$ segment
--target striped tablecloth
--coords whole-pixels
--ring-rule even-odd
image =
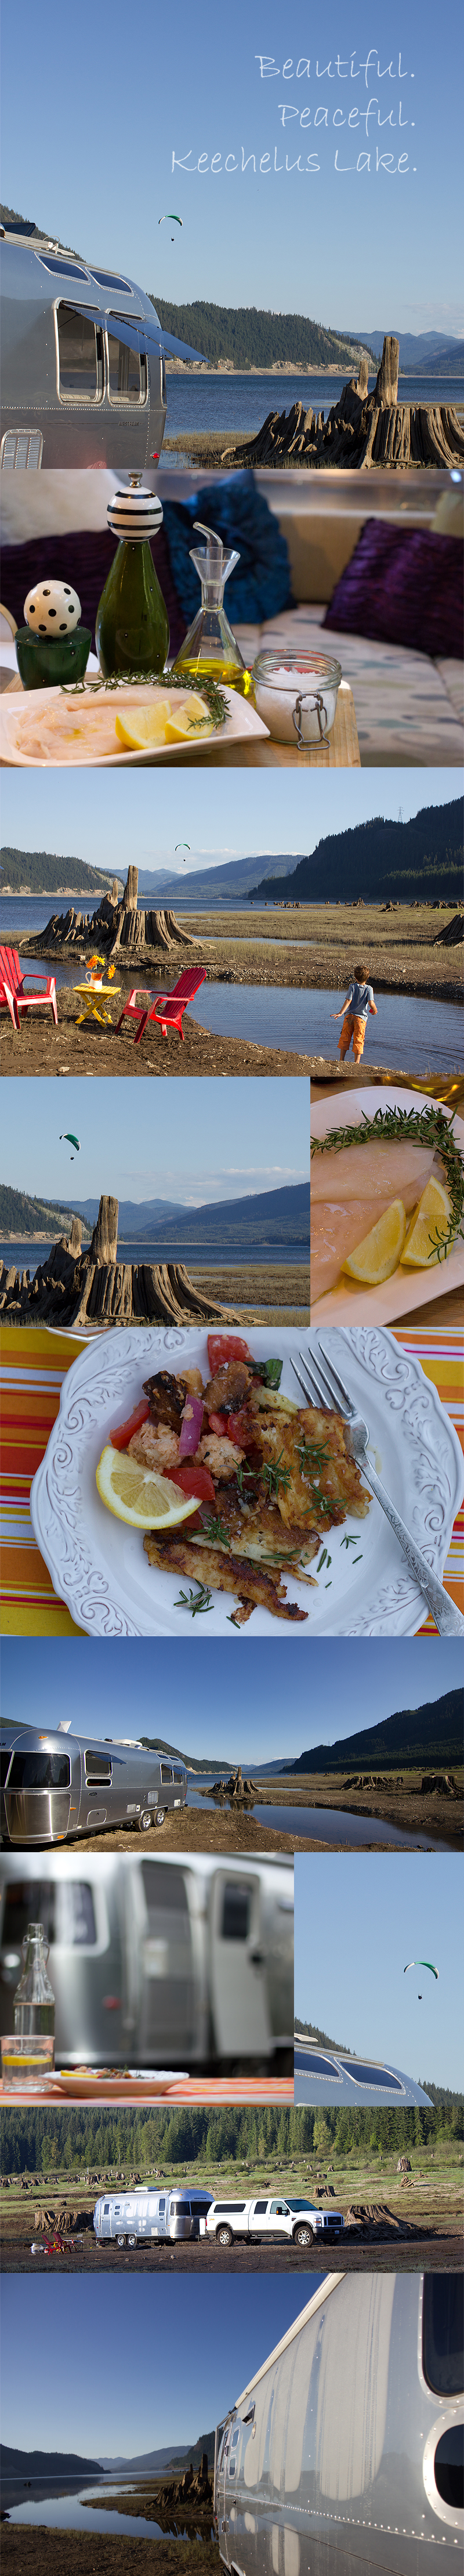
[[[243,2078],[194,2078],[168,2086],[165,2094],[150,2094],[149,2086],[122,2080],[119,2093],[106,2096],[103,2081],[95,2094],[76,2097],[79,2104],[84,2101],[87,2108],[119,2107],[156,2105],[177,2105],[222,2107],[258,2103],[261,2107],[294,2101],[294,2077],[249,2077],[244,2074]],[[52,2111],[53,2106],[64,2108],[64,2097],[52,2088],[40,2095],[20,2089],[6,2092],[0,2082],[0,2103],[11,2108],[36,2106],[40,2102]],[[73,2108],[71,2087],[66,2097],[66,2107]]]
[[[52,1423],[58,1414],[62,1380],[87,1338],[52,1331],[4,1326],[0,1338],[2,1370],[1,1578],[0,1615],[2,1632],[14,1635],[70,1636],[83,1633],[75,1627],[63,1602],[56,1598],[48,1571],[36,1546],[31,1525],[29,1503],[31,1480],[44,1454]],[[396,1338],[402,1347],[419,1358],[426,1376],[431,1379],[464,1447],[463,1335],[459,1327],[424,1329],[397,1330]],[[464,1609],[464,1506],[455,1521],[444,1577],[446,1587],[459,1606]],[[431,1617],[426,1617],[420,1633],[437,1634]]]

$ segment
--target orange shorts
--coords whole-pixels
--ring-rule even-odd
[[[353,1037],[353,1057],[357,1063],[363,1055],[366,1027],[366,1020],[347,1012],[343,1022],[338,1043],[338,1050],[342,1061],[349,1049]]]

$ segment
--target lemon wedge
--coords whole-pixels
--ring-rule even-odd
[[[166,732],[165,737],[167,742],[195,740],[210,734],[214,728],[213,718],[200,694],[193,690],[178,708],[171,706],[166,723]]]
[[[414,1213],[407,1233],[404,1248],[400,1257],[403,1265],[428,1269],[438,1264],[439,1248],[447,1236],[452,1212],[450,1198],[443,1184],[433,1176],[427,1184],[417,1208]]]
[[[343,1271],[367,1286],[380,1284],[392,1276],[398,1265],[406,1239],[406,1217],[402,1199],[397,1199],[392,1202],[367,1235],[342,1265]]]
[[[117,715],[115,720],[117,737],[125,746],[135,749],[142,749],[153,743],[166,741],[166,723],[171,711],[171,702],[168,696],[164,696],[148,707],[134,707],[126,710],[124,715]]]
[[[167,1479],[150,1470],[143,1469],[137,1461],[126,1452],[119,1452],[110,1444],[104,1448],[96,1470],[97,1488],[102,1501],[117,1518],[137,1529],[168,1529],[193,1516],[198,1509],[198,1498],[187,1496]]]

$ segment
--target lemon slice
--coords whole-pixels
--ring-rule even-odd
[[[168,1529],[193,1516],[198,1509],[198,1498],[183,1495],[182,1491],[167,1479],[150,1470],[144,1470],[135,1459],[126,1452],[119,1452],[110,1444],[103,1449],[96,1472],[97,1487],[101,1499],[117,1518],[138,1529]]]
[[[166,722],[171,710],[171,700],[165,696],[149,707],[137,706],[127,710],[124,715],[117,715],[115,720],[117,738],[126,746],[134,749],[143,748],[158,741],[164,742],[166,738]]]
[[[403,1265],[428,1269],[438,1264],[439,1248],[447,1236],[452,1212],[450,1198],[443,1184],[433,1176],[427,1184],[417,1208],[414,1213],[407,1233],[403,1252],[400,1257]]]
[[[367,1285],[378,1285],[392,1276],[398,1265],[406,1238],[406,1217],[402,1199],[397,1199],[392,1202],[368,1234],[342,1265],[344,1272]]]
[[[192,690],[184,703],[177,708],[170,708],[166,724],[166,742],[182,741],[192,739],[196,740],[210,734],[214,728],[213,718],[200,694]]]

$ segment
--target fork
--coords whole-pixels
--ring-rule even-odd
[[[318,1406],[327,1411],[336,1410],[347,1426],[347,1448],[357,1464],[362,1466],[366,1480],[384,1512],[403,1551],[409,1571],[415,1578],[433,1616],[440,1635],[454,1635],[464,1632],[464,1618],[439,1579],[430,1569],[422,1552],[416,1544],[367,1456],[369,1436],[368,1426],[353,1404],[348,1391],[323,1344],[319,1341],[317,1358],[311,1350],[309,1357],[300,1351],[299,1356],[304,1370],[315,1390]],[[312,1400],[312,1386],[307,1387],[293,1358],[291,1364],[306,1400]],[[326,1365],[324,1370],[321,1360],[321,1350]]]

